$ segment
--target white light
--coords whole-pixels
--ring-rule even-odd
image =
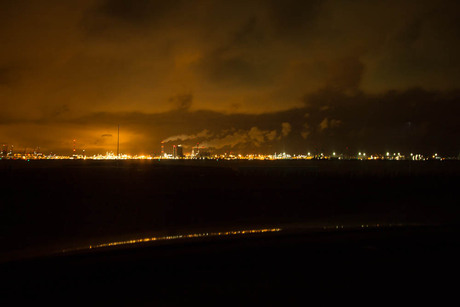
[[[388,152],[385,154],[388,156],[391,154]]]
[[[359,152],[360,157],[361,156],[361,152]]]
[[[336,153],[334,151],[333,153],[334,157]]]
[[[363,153],[364,156],[366,156],[366,153]]]

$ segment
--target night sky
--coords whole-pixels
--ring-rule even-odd
[[[295,154],[318,151],[357,152],[403,152],[438,153],[457,156],[460,151],[460,22],[458,1],[301,1],[290,0],[198,1],[100,0],[66,1],[0,1],[0,143],[14,145],[17,150],[38,147],[45,153],[71,154],[74,138],[79,152],[85,149],[88,154],[116,151],[117,125],[120,124],[120,148],[122,153],[141,154],[160,153],[160,141],[166,141],[166,151],[174,144],[184,144],[186,153],[196,143],[215,148],[215,152],[260,153],[286,152]]]

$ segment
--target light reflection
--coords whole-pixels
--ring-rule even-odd
[[[70,249],[66,249],[62,250],[63,253],[84,250],[111,247],[143,243],[155,241],[159,241],[181,239],[187,239],[205,237],[227,236],[238,235],[256,234],[261,233],[278,232],[282,230],[281,228],[272,228],[270,229],[260,229],[244,230],[221,232],[211,232],[190,234],[180,235],[176,235],[156,237],[145,238],[122,241],[118,241],[105,243]]]

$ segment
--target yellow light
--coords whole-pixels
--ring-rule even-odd
[[[278,232],[282,230],[281,228],[273,228],[269,229],[258,229],[246,230],[232,231],[222,232],[200,233],[190,234],[169,236],[135,239],[124,241],[118,241],[99,244],[94,245],[90,245],[86,247],[82,247],[78,248],[61,250],[63,252],[69,252],[88,249],[100,248],[117,246],[135,244],[152,241],[169,240],[179,239],[184,238],[189,239],[187,238],[207,237],[224,236],[246,234],[262,233],[271,232]]]

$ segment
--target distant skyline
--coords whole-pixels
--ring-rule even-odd
[[[304,153],[308,151],[341,152],[383,152],[390,151],[438,153],[456,156],[460,153],[460,40],[460,3],[453,1],[372,1],[298,0],[194,1],[106,0],[54,1],[3,1],[0,13],[0,143],[13,145],[18,149],[40,147],[43,152],[71,154],[75,138],[77,148],[91,154],[117,151],[117,128],[120,124],[120,152],[135,154],[160,153],[160,143],[181,144],[189,148],[197,143],[214,148],[216,152],[267,153],[281,152]]]

